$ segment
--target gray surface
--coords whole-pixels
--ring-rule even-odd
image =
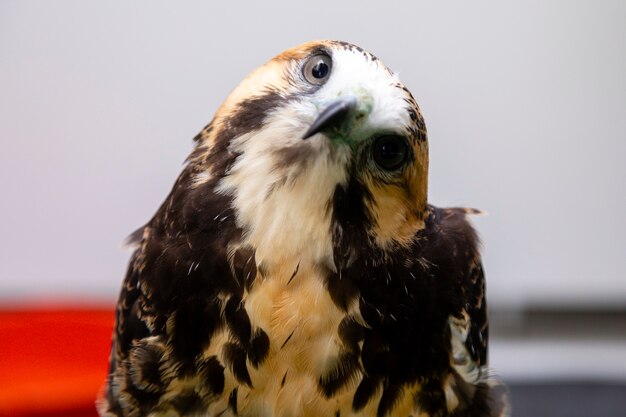
[[[570,306],[569,308],[529,308],[521,310],[501,310],[491,309],[489,317],[490,331],[492,335],[502,338],[526,341],[537,339],[557,339],[565,342],[603,339],[610,340],[626,341],[626,309],[607,309],[600,306],[595,309],[576,309]]]
[[[626,385],[600,382],[577,382],[555,381],[553,382],[532,382],[509,384],[512,404],[512,417],[626,417]]]
[[[523,311],[490,310],[490,331],[489,362],[499,375],[513,381],[524,381],[530,379],[548,381],[552,380],[571,381],[588,380],[609,381],[626,384],[626,310],[600,308],[595,310],[530,308]]]
[[[341,38],[362,45],[395,69],[414,92],[425,114],[431,140],[431,201],[439,205],[475,205],[491,214],[476,221],[485,241],[485,260],[491,305],[519,305],[528,302],[626,303],[626,196],[624,192],[626,143],[626,56],[624,52],[626,1],[610,1],[428,2],[286,1],[241,3],[236,2],[70,1],[44,2],[0,1],[0,231],[0,298],[46,294],[115,297],[129,256],[118,248],[125,236],[147,220],[165,197],[191,147],[191,138],[207,123],[223,98],[248,72],[283,49],[314,38]]]

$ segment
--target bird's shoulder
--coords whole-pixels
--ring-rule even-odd
[[[429,204],[424,227],[418,234],[418,241],[420,247],[426,255],[440,262],[458,262],[458,266],[461,267],[470,260],[480,256],[480,241],[477,233],[467,216],[481,214],[480,210],[460,207],[440,208]]]

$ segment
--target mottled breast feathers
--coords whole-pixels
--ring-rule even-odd
[[[100,415],[113,416],[497,416],[506,414],[505,389],[487,368],[488,327],[483,273],[476,233],[466,218],[473,210],[435,207],[427,203],[428,148],[426,130],[419,108],[410,92],[380,60],[355,45],[333,41],[317,41],[288,50],[253,72],[229,96],[208,126],[196,137],[196,145],[172,190],[152,219],[131,237],[135,247],[117,307],[109,376],[99,407]]]

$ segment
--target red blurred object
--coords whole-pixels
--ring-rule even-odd
[[[40,303],[27,306],[0,307],[0,416],[25,417],[63,416],[74,417],[96,416],[95,400],[104,382],[107,370],[111,336],[114,320],[114,308],[110,306]]]

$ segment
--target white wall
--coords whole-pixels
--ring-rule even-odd
[[[626,303],[626,165],[626,1],[427,2],[293,1],[241,3],[237,2],[175,2],[0,1],[0,297],[4,299],[42,294],[97,296],[113,299],[119,289],[129,254],[119,248],[125,236],[149,219],[168,191],[191,147],[191,139],[206,123],[230,90],[251,70],[284,49],[312,38],[338,38],[354,42],[373,52],[399,73],[420,102],[429,128],[431,149],[430,201],[439,205],[469,205],[487,210],[491,215],[475,220],[484,239],[491,305],[513,305],[530,302]]]

